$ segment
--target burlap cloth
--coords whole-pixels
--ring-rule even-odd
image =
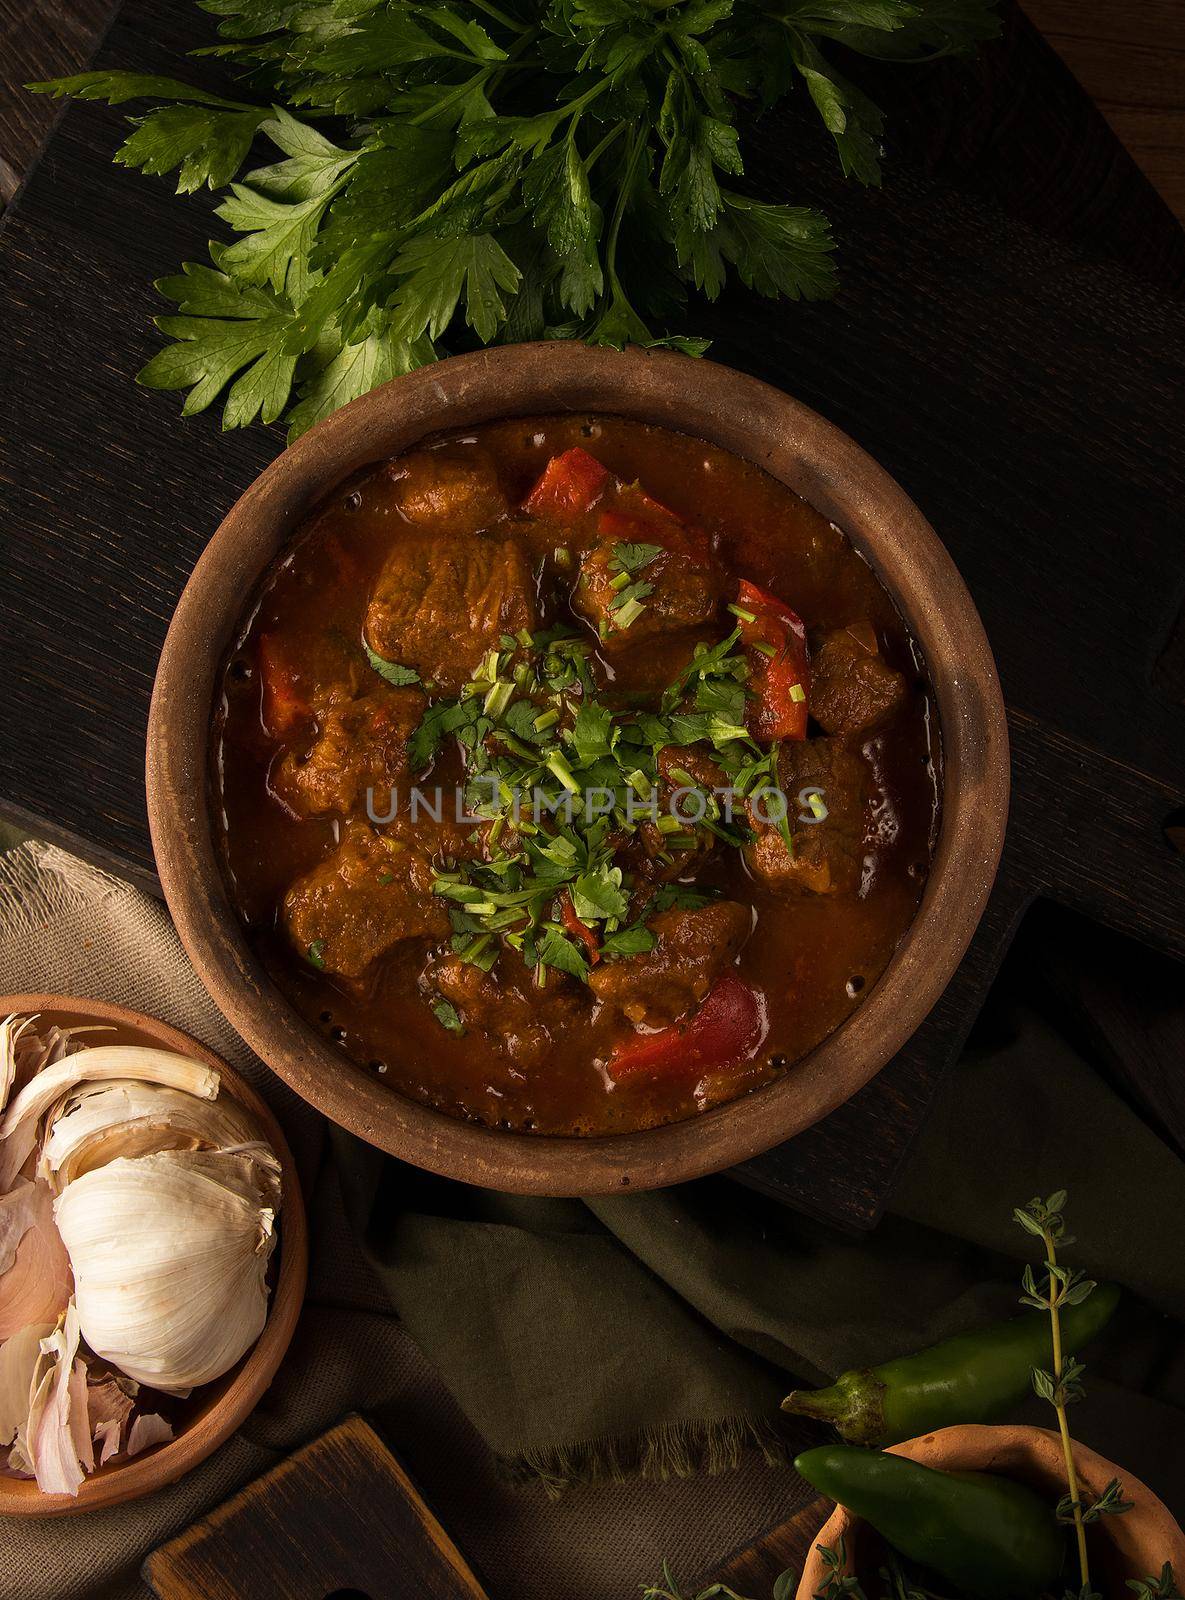
[[[396,1321],[387,1296],[347,1229],[322,1121],[261,1066],[217,1011],[189,966],[167,915],[157,903],[52,847],[27,843],[0,861],[0,993],[38,990],[103,998],[160,1017],[201,1039],[253,1082],[270,1100],[286,1129],[304,1178],[312,1234],[309,1295],[292,1348],[264,1402],[234,1439],[181,1482],[146,1500],[68,1520],[0,1519],[0,1600],[145,1600],[150,1592],[137,1576],[143,1556],[294,1449],[355,1408],[374,1417],[497,1600],[624,1600],[669,1557],[679,1572],[698,1574],[751,1531],[770,1524],[800,1493],[790,1470],[765,1467],[757,1457],[720,1477],[579,1487],[555,1502],[539,1484],[511,1487],[423,1355]]]

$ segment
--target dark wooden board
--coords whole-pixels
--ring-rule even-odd
[[[1000,882],[973,948],[940,1006],[894,1063],[827,1123],[743,1169],[743,1178],[800,1207],[853,1227],[873,1223],[934,1090],[971,1024],[1025,906],[1046,894],[1172,954],[1185,954],[1185,867],[1160,825],[1185,799],[1185,562],[1182,558],[1185,237],[1069,74],[1013,8],[1004,38],[974,66],[946,62],[927,72],[858,68],[889,113],[892,149],[886,188],[869,192],[838,181],[828,139],[799,107],[753,131],[749,173],[755,192],[822,204],[833,217],[842,249],[843,293],[833,306],[773,306],[738,291],[687,319],[715,339],[714,356],[780,385],[847,429],[900,479],[947,541],[985,618],[1010,706],[1017,794]],[[162,308],[149,284],[186,257],[201,259],[210,224],[204,207],[108,162],[122,125],[118,114],[88,105],[68,110],[0,236],[4,417],[0,427],[0,735],[4,810],[153,887],[142,791],[143,732],[155,661],[177,594],[212,527],[283,440],[263,430],[220,436],[215,416],[182,423],[176,399],[136,390],[130,378],[158,344],[149,319]],[[103,64],[175,72],[205,23],[190,0],[129,0],[100,55]]]
[[[364,1419],[354,1415],[309,1444],[154,1553],[143,1563],[143,1576],[161,1600],[411,1600],[487,1600],[486,1592],[397,1461]]]

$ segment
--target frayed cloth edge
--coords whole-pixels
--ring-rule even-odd
[[[639,1478],[655,1481],[735,1470],[755,1450],[770,1467],[789,1465],[794,1452],[775,1423],[747,1418],[727,1418],[708,1422],[677,1422],[657,1425],[628,1436],[613,1436],[576,1444],[531,1450],[499,1460],[503,1474],[517,1484],[540,1482],[553,1499],[579,1484],[620,1483]]]

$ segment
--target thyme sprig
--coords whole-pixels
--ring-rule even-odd
[[[1106,1515],[1121,1514],[1131,1509],[1131,1503],[1123,1499],[1120,1481],[1112,1479],[1096,1499],[1087,1501],[1081,1492],[1067,1417],[1068,1407],[1083,1397],[1082,1374],[1086,1368],[1075,1357],[1063,1355],[1060,1315],[1062,1308],[1082,1303],[1098,1286],[1079,1269],[1069,1269],[1058,1260],[1058,1251],[1076,1242],[1065,1226],[1066,1190],[1057,1191],[1044,1200],[1036,1196],[1027,1206],[1014,1210],[1014,1218],[1024,1230],[1043,1242],[1045,1275],[1039,1282],[1030,1264],[1024,1267],[1021,1303],[1049,1313],[1053,1372],[1035,1368],[1032,1375],[1034,1391],[1055,1409],[1065,1464],[1068,1491],[1056,1508],[1058,1520],[1074,1526],[1081,1585],[1078,1594],[1067,1593],[1067,1600],[1100,1600],[1091,1586],[1086,1527]]]

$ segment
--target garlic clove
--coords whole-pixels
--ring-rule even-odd
[[[57,1188],[117,1157],[135,1157],[168,1149],[226,1148],[252,1142],[259,1131],[250,1113],[225,1093],[213,1101],[200,1099],[183,1090],[142,1080],[112,1079],[75,1086],[53,1107],[46,1118],[37,1173]]]
[[[0,1193],[10,1188],[35,1145],[37,1123],[62,1095],[79,1083],[111,1078],[147,1080],[177,1088],[204,1100],[213,1100],[218,1094],[220,1075],[200,1061],[158,1048],[112,1045],[78,1050],[42,1067],[10,1101],[0,1123]]]
[[[21,1179],[10,1193],[0,1197],[0,1340],[6,1340],[30,1323],[55,1323],[65,1308],[73,1288],[68,1257],[54,1220],[52,1194],[46,1185]]]
[[[103,1360],[141,1382],[168,1393],[178,1393],[213,1380],[229,1370],[259,1337],[267,1317],[267,1263],[273,1248],[279,1164],[267,1145],[253,1144],[231,1151],[165,1151],[133,1159],[119,1158],[70,1182],[55,1201],[55,1216],[73,1267],[79,1318],[88,1346]]]
[[[54,1321],[33,1323],[24,1327],[0,1344],[0,1448],[10,1445],[27,1422],[32,1396],[32,1380],[39,1361],[41,1341],[54,1331]]]

